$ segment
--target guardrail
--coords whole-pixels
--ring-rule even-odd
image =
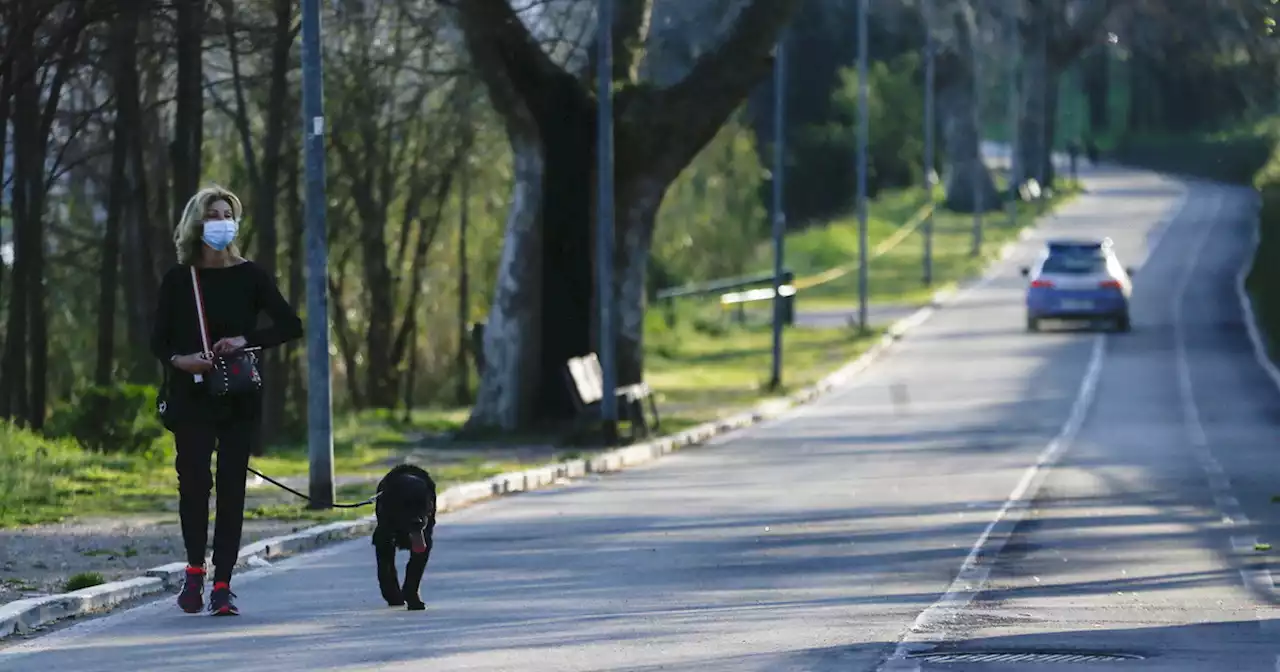
[[[774,275],[770,272],[715,280],[703,283],[693,283],[659,290],[655,297],[667,307],[667,323],[674,322],[673,299],[721,293],[719,302],[724,309],[736,307],[735,315],[738,321],[745,321],[745,306],[750,303],[773,300],[775,296],[773,287]],[[785,271],[778,292],[783,300],[783,320],[785,324],[793,324],[794,320],[796,295],[801,291],[813,288],[836,280],[858,270],[860,263],[855,261],[801,278],[796,279],[792,271]],[[931,202],[925,204],[888,238],[874,247],[868,257],[869,262],[892,250],[920,227],[936,209],[936,203]],[[768,285],[764,287],[753,287],[758,285]]]

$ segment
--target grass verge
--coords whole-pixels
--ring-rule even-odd
[[[772,348],[771,330],[761,319],[734,324],[715,311],[681,312],[672,327],[654,310],[646,321],[646,378],[656,394],[666,434],[743,410],[757,403],[810,385],[867,349],[881,333],[875,330],[787,328],[783,341],[783,384],[777,389],[768,388]],[[0,423],[0,528],[61,521],[75,515],[115,516],[172,512],[176,506],[176,479],[172,466],[172,446],[167,434],[157,442],[164,447],[147,455],[106,455],[85,451],[70,439],[49,439]],[[467,409],[417,410],[405,418],[402,413],[376,412],[342,416],[335,419],[335,472],[341,477],[364,477],[362,481],[337,486],[338,501],[358,501],[372,494],[371,480],[410,453],[434,473],[443,487],[576,455],[550,446],[504,446],[499,442],[463,444],[431,438],[458,428],[467,416]],[[935,218],[935,286],[921,284],[922,236],[914,234],[871,264],[872,301],[899,304],[923,301],[931,292],[976,273],[999,247],[1018,234],[1001,212],[985,216],[985,255],[977,258],[968,255],[971,217],[939,210]],[[788,236],[788,264],[802,275],[847,263],[857,252],[857,220],[843,219]],[[368,515],[368,508],[312,511],[291,494],[270,487],[251,490],[245,511],[248,519],[327,521]],[[890,236],[921,206],[919,190],[883,194],[871,207],[869,236],[873,246]],[[273,446],[265,457],[255,458],[252,466],[276,478],[306,475],[309,459],[305,444]],[[798,303],[800,310],[849,305],[856,296],[856,273],[806,292]],[[1023,204],[1019,224],[1031,223],[1035,206]],[[1057,199],[1074,192],[1068,188]]]

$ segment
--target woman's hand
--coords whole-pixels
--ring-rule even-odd
[[[206,372],[212,368],[212,361],[202,353],[195,353],[193,354],[177,356],[172,361],[174,366],[181,370],[194,375]]]
[[[224,338],[215,343],[213,347],[213,352],[217,354],[229,354],[240,350],[246,346],[246,339],[241,336]]]

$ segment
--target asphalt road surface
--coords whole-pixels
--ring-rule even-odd
[[[1252,236],[1250,191],[1211,185],[1185,185],[1144,173],[1103,168],[1087,174],[1092,191],[1068,206],[994,274],[919,327],[856,382],[778,421],[632,471],[488,503],[442,518],[424,592],[429,611],[412,613],[380,603],[368,540],[353,541],[236,577],[243,617],[220,619],[182,614],[169,598],[0,650],[0,671],[233,670],[614,670],[783,671],[960,670],[1278,670],[1280,640],[1269,572],[1231,546],[1276,539],[1280,465],[1272,443],[1280,394],[1254,359],[1235,293],[1236,274]],[[1108,335],[1068,329],[1025,334],[1018,269],[1045,235],[1110,235],[1128,264],[1137,267],[1133,333]],[[1093,651],[1141,655],[1145,659],[1090,665],[931,662],[912,653],[997,650]]]

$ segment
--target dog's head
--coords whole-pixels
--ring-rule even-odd
[[[434,511],[433,497],[429,485],[420,479],[407,474],[401,474],[394,477],[394,482],[384,490],[380,503],[387,524],[398,534],[404,534],[409,538],[412,552],[419,553],[426,551],[425,529]]]

